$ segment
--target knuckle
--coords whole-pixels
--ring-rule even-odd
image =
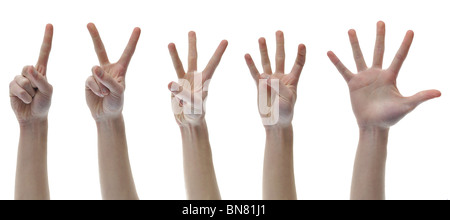
[[[16,81],[19,85],[20,86],[22,87],[31,86],[31,84],[30,80],[29,80],[26,78],[21,76],[17,76]]]
[[[14,79],[13,81],[10,82],[9,87],[11,91],[12,89],[16,83]]]
[[[406,57],[402,54],[400,53],[399,52],[396,56],[397,59],[401,61],[403,61],[405,58]]]
[[[89,85],[94,82],[94,80],[93,76],[89,76],[86,80],[86,85]]]
[[[51,94],[53,93],[54,87],[50,84],[48,84],[48,93]]]
[[[29,70],[30,68],[34,68],[32,66],[28,65],[26,66],[24,66],[23,69],[22,74],[26,74]]]
[[[119,94],[123,94],[125,91],[125,86],[119,86],[117,87],[117,91]]]

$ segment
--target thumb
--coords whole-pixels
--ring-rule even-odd
[[[107,73],[100,67],[98,66],[96,66],[92,69],[94,77],[97,81],[98,82],[106,87],[112,93],[117,94],[115,95],[120,95],[124,93],[125,88],[119,83],[111,76]]]
[[[190,91],[186,91],[182,86],[175,82],[171,82],[168,86],[168,88],[175,97],[184,102],[191,103],[191,95]]]
[[[408,103],[412,105],[413,108],[417,107],[418,105],[422,104],[422,103],[432,99],[437,98],[441,96],[441,92],[437,90],[427,90],[418,93],[412,96],[407,98],[408,99]]]
[[[23,70],[22,75],[26,78],[32,83],[33,87],[35,87],[42,93],[48,96],[51,96],[53,92],[53,88],[47,81],[46,77],[42,75],[37,71],[35,67],[31,66],[25,66]]]

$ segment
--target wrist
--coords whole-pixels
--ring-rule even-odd
[[[365,128],[360,128],[360,135],[358,148],[363,149],[370,150],[371,154],[377,154],[382,153],[380,154],[385,155],[387,150],[388,139],[389,133],[389,128],[379,127],[363,127]]]
[[[123,115],[124,114],[120,113],[116,115],[113,115],[101,117],[94,118],[95,122],[96,122],[97,126],[102,125],[111,124],[116,122],[123,121]]]
[[[291,125],[282,125],[284,126],[276,125],[278,126],[274,126],[266,127],[266,149],[282,149],[287,150],[292,153],[293,143],[293,126]]]
[[[276,132],[274,133],[285,132],[292,132],[293,130],[292,122],[287,124],[279,124],[275,125],[265,126],[265,129],[266,133],[271,133]]]
[[[182,131],[184,130],[188,130],[204,128],[207,127],[207,124],[205,119],[203,118],[196,121],[187,123],[180,123],[179,126]]]
[[[375,126],[359,126],[360,135],[361,134],[366,135],[375,135],[375,136],[379,135],[388,134],[390,129],[389,127]]]
[[[46,115],[45,117],[37,118],[32,119],[24,121],[20,120],[19,121],[19,125],[21,130],[22,130],[30,128],[46,126],[48,125],[48,118]]]
[[[47,118],[41,118],[39,119],[35,119],[20,123],[20,137],[19,146],[24,146],[25,148],[23,149],[28,149],[45,150],[46,148],[47,139],[48,133],[48,122]]]
[[[96,121],[97,131],[99,139],[104,138],[111,139],[111,140],[126,134],[125,133],[125,126],[124,119],[122,115],[115,117],[102,118],[104,119]]]
[[[357,120],[358,126],[360,131],[365,131],[369,132],[374,131],[389,131],[390,127],[388,123],[384,122],[375,122],[372,120],[366,120],[358,119],[358,117],[357,116]]]
[[[192,123],[188,124],[180,125],[180,130],[183,142],[183,146],[188,146],[194,143],[200,143],[198,142],[204,143],[208,143],[209,141],[209,137],[207,124],[205,120],[203,120],[196,123]]]

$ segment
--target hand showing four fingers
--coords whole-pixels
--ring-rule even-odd
[[[20,124],[24,124],[32,122],[36,120],[42,120],[47,118],[51,103],[53,88],[47,81],[47,66],[52,45],[53,31],[53,26],[49,23],[46,27],[45,34],[40,53],[36,66],[28,66],[24,67],[21,75],[15,77],[15,78],[10,84],[10,89],[11,105]]]
[[[272,125],[285,126],[290,125],[293,119],[295,105],[297,97],[297,86],[306,58],[306,49],[305,45],[301,44],[298,47],[297,57],[293,68],[289,74],[285,74],[285,59],[284,36],[283,32],[279,31],[276,34],[276,68],[274,73],[270,63],[266,41],[264,38],[259,39],[259,44],[263,69],[263,73],[260,73],[256,67],[252,58],[248,53],[245,57],[248,66],[252,76],[255,81],[258,88],[258,104],[261,116],[265,126],[274,126]],[[265,91],[268,97],[262,97],[261,91]],[[274,85],[278,79],[278,89]],[[275,95],[271,93],[275,91]],[[279,103],[277,105],[273,103]],[[265,98],[266,100],[260,99]]]
[[[426,101],[440,96],[441,92],[434,90],[422,91],[411,97],[405,97],[401,95],[396,85],[396,80],[402,65],[408,53],[413,40],[414,34],[412,31],[408,31],[400,48],[391,65],[388,69],[382,69],[385,43],[385,25],[382,21],[377,24],[377,36],[373,64],[372,68],[368,68],[362,54],[356,34],[354,30],[349,30],[349,35],[358,71],[358,74],[351,73],[341,62],[333,52],[329,51],[328,56],[347,82],[349,87],[353,110],[360,128],[380,128],[385,129],[395,124],[420,104]]]
[[[87,27],[91,35],[100,64],[100,66],[96,66],[92,68],[92,76],[89,77],[86,82],[86,97],[87,103],[91,111],[92,115],[96,121],[105,120],[119,116],[122,113],[124,100],[125,82],[125,78],[128,66],[135,51],[137,43],[139,39],[141,31],[139,28],[135,28],[127,46],[120,60],[116,63],[110,63],[104,46],[97,29],[94,24],[90,23]]]

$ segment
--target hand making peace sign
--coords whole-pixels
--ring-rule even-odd
[[[128,44],[120,59],[117,63],[110,63],[102,41],[95,25],[91,23],[87,26],[93,41],[96,53],[100,63],[100,66],[96,66],[92,68],[93,75],[88,78],[86,82],[86,95],[87,103],[95,120],[97,121],[119,116],[123,109],[125,85],[125,78],[128,66],[135,51],[137,43],[139,39],[141,31],[139,28],[135,28],[132,34]]]

